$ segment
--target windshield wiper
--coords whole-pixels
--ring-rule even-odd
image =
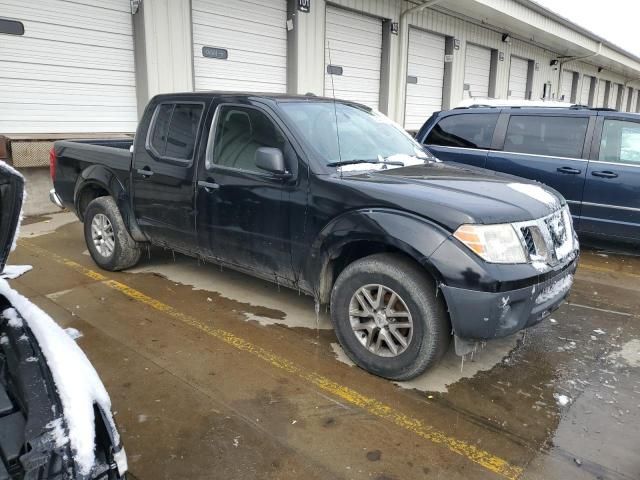
[[[375,159],[362,159],[344,160],[332,162],[325,164],[330,167],[334,167],[348,165],[369,163],[372,164],[380,164],[398,166],[404,166],[404,162],[388,160],[381,158]]]

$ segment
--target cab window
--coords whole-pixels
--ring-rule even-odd
[[[154,152],[161,159],[167,159],[185,162],[190,162],[193,158],[200,121],[204,106],[199,103],[164,103],[157,106],[148,142],[148,148]]]
[[[487,149],[491,146],[493,135],[499,114],[458,114],[448,116],[439,121],[438,123],[430,132],[424,143],[429,145],[470,148]]]

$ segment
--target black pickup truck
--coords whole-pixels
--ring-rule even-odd
[[[145,244],[162,246],[208,261],[219,263],[312,294],[318,305],[329,304],[337,337],[349,356],[360,366],[380,376],[400,380],[414,377],[439,360],[454,335],[458,353],[465,353],[475,341],[510,335],[542,320],[561,304],[571,286],[579,250],[569,211],[562,196],[541,184],[476,168],[441,163],[388,118],[362,105],[318,97],[206,92],[154,96],[147,107],[133,141],[56,141],[51,153],[52,201],[76,212],[84,227],[86,243],[96,264],[115,271],[135,265]]]

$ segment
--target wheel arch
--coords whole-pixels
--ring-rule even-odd
[[[423,218],[407,212],[388,209],[369,209],[349,212],[337,218],[326,226],[313,244],[308,267],[308,271],[313,282],[313,290],[320,303],[328,303],[333,286],[339,274],[351,263],[361,258],[378,253],[399,253],[409,258],[420,266],[439,284],[442,280],[441,274],[429,260],[430,256],[450,235],[444,228]]]

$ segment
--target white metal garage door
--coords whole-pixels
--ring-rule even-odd
[[[566,102],[570,102],[571,100],[572,87],[573,85],[574,71],[567,70],[562,72],[562,79],[560,89],[560,99]]]
[[[610,89],[610,95],[608,101],[607,107],[610,108],[617,108],[616,101],[617,103],[618,91],[619,87],[618,84],[612,83]]]
[[[476,97],[489,97],[489,89],[491,57],[491,50],[487,48],[468,43],[467,42],[465,56],[465,65],[464,82],[466,90],[465,96]]]
[[[406,92],[405,128],[409,130],[415,130],[420,128],[433,112],[441,110],[442,104],[444,73],[445,37],[412,28],[409,32],[408,65],[407,70],[408,76]]]
[[[373,17],[333,7],[327,5],[326,14],[325,71],[325,96],[332,96],[332,78],[335,91],[335,97],[358,102],[378,110],[379,104],[381,59],[382,51],[382,20]],[[341,74],[330,75],[327,68],[330,63],[333,67],[333,72],[341,71]]]
[[[589,98],[591,83],[593,77],[587,75],[583,75],[582,83],[579,101],[580,105],[589,105]]]
[[[512,56],[511,59],[511,63],[509,75],[509,91],[508,98],[517,99],[526,99],[526,91],[529,61],[518,57]]]
[[[253,0],[249,3],[237,1],[219,0],[192,0],[193,42],[195,90],[244,91],[286,93],[286,63],[287,57],[286,0]],[[206,47],[207,57],[202,51]]]
[[[21,0],[0,0],[0,15],[23,22],[25,30],[24,36],[2,35],[0,41],[0,131],[4,134],[116,132],[134,132],[137,122],[133,34],[129,0],[85,0],[78,2],[55,0],[38,0],[37,5]]]
[[[605,80],[599,79],[597,85],[598,92],[597,96],[597,100],[596,107],[604,107],[605,102],[606,82]]]

